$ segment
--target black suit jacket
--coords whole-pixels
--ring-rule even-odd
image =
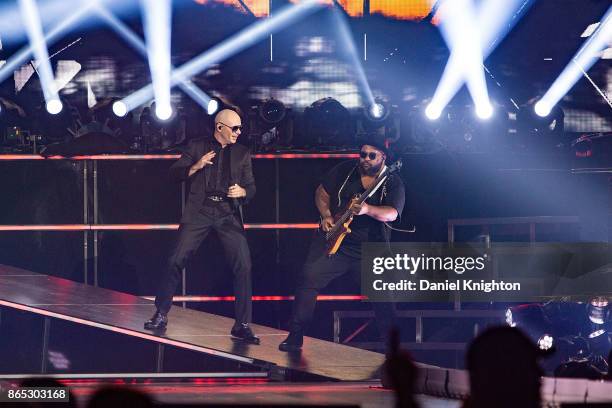
[[[170,177],[176,181],[189,181],[189,192],[185,210],[181,219],[181,223],[188,223],[195,219],[195,215],[202,207],[206,198],[205,188],[210,176],[210,167],[206,166],[188,178],[189,168],[205,154],[214,149],[218,144],[215,140],[205,139],[196,139],[189,142],[178,161],[173,164],[169,171]],[[249,201],[255,194],[256,188],[252,168],[250,152],[245,146],[235,144],[225,148],[230,148],[230,184],[237,184],[246,190],[246,197],[231,200],[232,205],[238,210],[242,222],[242,205]]]

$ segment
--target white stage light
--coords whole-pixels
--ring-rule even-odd
[[[94,2],[85,2],[82,6],[78,8],[59,23],[49,30],[44,37],[44,41],[48,44],[50,44],[59,38],[73,27],[76,23],[81,21],[91,10],[96,3]],[[21,65],[27,63],[33,52],[33,47],[30,45],[20,49],[17,53],[13,54],[9,60],[0,69],[0,82],[2,82],[13,75],[14,71],[18,70]]]
[[[554,343],[554,340],[552,336],[548,334],[544,334],[539,338],[537,342],[538,346],[541,350],[547,350],[551,349]]]
[[[598,337],[605,333],[607,331],[604,329],[599,329],[589,334],[589,336],[588,336],[590,339]]]
[[[124,117],[126,116],[128,112],[127,107],[122,101],[117,101],[113,103],[112,108],[114,114],[119,117]]]
[[[534,109],[535,113],[539,116],[541,117],[545,117],[549,115],[551,113],[552,107],[542,100],[540,100],[535,104]]]
[[[148,59],[156,105],[156,116],[162,120],[168,120],[172,114],[172,109],[170,105],[171,95],[170,89],[171,63],[171,0],[141,0],[142,8],[144,16],[144,27]]]
[[[288,26],[302,18],[322,8],[324,4],[318,0],[306,0],[294,5],[288,6],[269,17],[258,21],[188,62],[173,71],[171,77],[171,87],[186,78],[196,75],[211,66],[225,60],[274,33]],[[154,96],[152,85],[147,85],[123,99],[129,111],[150,101]]]
[[[212,115],[216,113],[219,108],[219,104],[217,100],[213,99],[211,99],[208,104],[207,109],[207,111],[208,115]]]
[[[375,103],[370,106],[369,112],[373,119],[381,119],[385,114],[385,108],[383,104],[379,103]]]
[[[430,103],[426,108],[425,113],[427,118],[431,120],[437,120],[441,115],[441,110],[436,106]]]
[[[548,112],[565,96],[583,75],[589,79],[587,72],[600,57],[603,50],[608,47],[608,43],[612,37],[612,5],[610,7],[593,33],[586,41],[576,54],[546,92],[538,104],[541,103],[540,112],[545,113],[548,109]],[[600,89],[592,80],[591,82],[608,105],[612,108],[612,103],[606,93]],[[538,115],[543,116],[537,111]]]
[[[516,327],[516,323],[514,322],[513,317],[512,310],[509,308],[508,308],[505,313],[505,322],[511,327]]]
[[[54,80],[53,73],[44,36],[42,29],[40,17],[35,0],[19,0],[19,4],[23,20],[32,50],[36,59],[38,72],[42,89],[49,113],[55,114],[61,111],[61,103],[57,96],[57,89]]]
[[[169,105],[157,105],[155,111],[157,118],[163,121],[167,120],[172,116],[173,112],[172,107]]]
[[[478,117],[479,118],[484,120],[489,119],[492,117],[493,113],[493,108],[491,104],[483,104],[485,105],[480,105],[476,107],[476,113]]]
[[[472,0],[454,0],[442,2],[439,11],[441,20],[440,28],[451,54],[432,99],[442,110],[451,100],[465,82],[476,105],[490,104],[483,69],[483,62],[502,40],[512,27],[529,8],[531,3],[527,4],[522,0],[484,0],[479,3],[479,7],[475,8]]]
[[[62,111],[63,107],[63,106],[62,102],[58,99],[50,99],[46,104],[46,109],[49,113],[53,115],[58,114]]]
[[[364,100],[363,105],[368,106],[373,106],[376,104],[375,99],[368,80],[356,47],[347,21],[343,12],[340,7],[335,7],[333,11],[337,29],[341,40],[348,51],[352,61],[352,65],[355,70],[356,78],[359,84],[361,94]],[[379,118],[371,112],[370,113],[372,118],[377,119]]]
[[[98,15],[103,18],[110,27],[143,56],[147,57],[147,49],[142,39],[138,36],[125,24],[105,8],[101,6],[97,8]],[[197,103],[204,109],[206,110],[211,98],[191,81],[190,79],[178,78],[178,86]],[[175,68],[171,66],[172,71]],[[126,107],[126,114],[127,112],[127,105]]]

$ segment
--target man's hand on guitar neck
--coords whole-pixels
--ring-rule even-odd
[[[355,202],[353,202],[350,207],[351,212],[355,215],[361,215],[368,214],[370,207],[366,202],[359,204]]]

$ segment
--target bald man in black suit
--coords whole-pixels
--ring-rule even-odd
[[[186,263],[198,248],[211,229],[215,230],[220,240],[233,273],[235,301],[235,323],[231,331],[233,337],[254,344],[259,344],[260,340],[252,331],[249,325],[252,318],[251,294],[252,294],[250,253],[243,226],[242,205],[253,197],[256,189],[252,169],[250,153],[246,147],[235,144],[242,130],[241,118],[234,110],[224,109],[215,116],[213,140],[198,139],[190,142],[180,159],[171,166],[170,173],[172,178],[179,181],[190,180],[190,189],[186,207],[180,223],[178,239],[169,260],[167,271],[162,281],[155,300],[157,310],[153,317],[145,323],[145,330],[164,330],[169,322],[167,316],[172,304],[172,299],[181,277],[181,271]]]

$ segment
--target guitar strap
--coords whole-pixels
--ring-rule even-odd
[[[353,168],[348,174],[340,188],[337,195],[338,201],[337,208],[341,207],[341,193],[342,191],[345,187],[349,179],[355,170],[358,166],[358,164],[356,164]]]
[[[386,182],[389,176],[387,175],[385,175],[383,179],[379,181],[377,185],[375,187],[370,193],[367,198],[369,198],[377,192],[381,185],[386,184]],[[386,171],[387,167],[386,164],[385,166],[382,170],[381,173]]]
[[[341,207],[341,192],[345,187],[349,179],[354,172],[358,168],[358,163],[348,174],[343,183],[338,191],[337,197],[338,201],[338,207]],[[381,186],[386,186],[386,182],[388,179],[388,174],[384,179],[380,180],[378,184],[370,193],[367,198],[368,198],[375,194]],[[381,195],[381,201],[382,203],[382,198],[385,193],[385,187],[383,187],[383,192]],[[387,168],[386,164],[381,172],[384,172]]]

